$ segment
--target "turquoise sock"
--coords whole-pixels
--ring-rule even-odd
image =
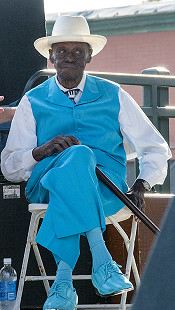
[[[105,244],[103,237],[102,232],[100,227],[93,229],[90,231],[86,232],[86,237],[87,237],[90,248],[92,254],[93,264],[93,268],[95,272],[101,265],[107,262],[112,260],[112,258]]]
[[[68,282],[71,286],[72,284],[72,269],[67,263],[62,260],[58,263],[57,274],[56,272],[55,282],[59,283],[62,282]]]

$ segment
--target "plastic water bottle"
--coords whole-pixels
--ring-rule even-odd
[[[0,271],[0,310],[11,310],[15,309],[16,295],[16,288],[17,274],[15,270],[11,265],[11,258],[4,258],[4,266]]]

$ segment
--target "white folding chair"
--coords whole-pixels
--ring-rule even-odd
[[[20,310],[21,300],[25,282],[28,281],[35,281],[42,280],[48,297],[48,291],[50,287],[49,280],[53,280],[56,278],[53,276],[47,276],[39,250],[35,239],[37,232],[40,219],[44,217],[48,204],[43,204],[33,203],[29,205],[29,212],[31,212],[31,217],[25,249],[23,259],[20,277],[19,280],[15,310]],[[129,279],[131,270],[132,267],[134,277],[135,279],[136,287],[138,287],[140,280],[139,274],[133,254],[137,227],[137,224],[133,216],[132,226],[131,229],[131,233],[129,237],[123,229],[119,224],[119,222],[128,219],[132,214],[130,210],[126,206],[115,215],[109,216],[106,220],[106,224],[113,224],[122,237],[124,241],[128,253],[127,257],[126,268],[125,274]],[[77,309],[78,308],[85,309],[116,309],[125,310],[130,308],[131,304],[126,304],[127,293],[122,293],[121,300],[120,304],[102,304],[78,305]],[[32,246],[34,251],[35,256],[41,276],[27,276],[26,273],[29,260],[30,250]],[[91,279],[91,275],[73,275],[73,280],[82,280]]]

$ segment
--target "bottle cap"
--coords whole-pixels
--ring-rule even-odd
[[[3,262],[5,263],[3,264],[11,264],[11,258],[4,258]]]

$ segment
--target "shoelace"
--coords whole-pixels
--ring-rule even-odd
[[[105,273],[106,271],[107,279],[109,279],[110,278],[113,272],[115,272],[119,274],[122,274],[121,270],[119,269],[120,268],[123,266],[116,264],[116,265],[109,263],[104,267],[106,268]],[[116,266],[119,267],[118,269],[116,269]]]
[[[50,290],[49,289],[50,294],[53,294],[55,291],[55,293],[59,293],[59,295],[63,296],[65,291],[65,284],[67,288],[68,287],[69,287],[67,283],[53,283],[53,284]]]

